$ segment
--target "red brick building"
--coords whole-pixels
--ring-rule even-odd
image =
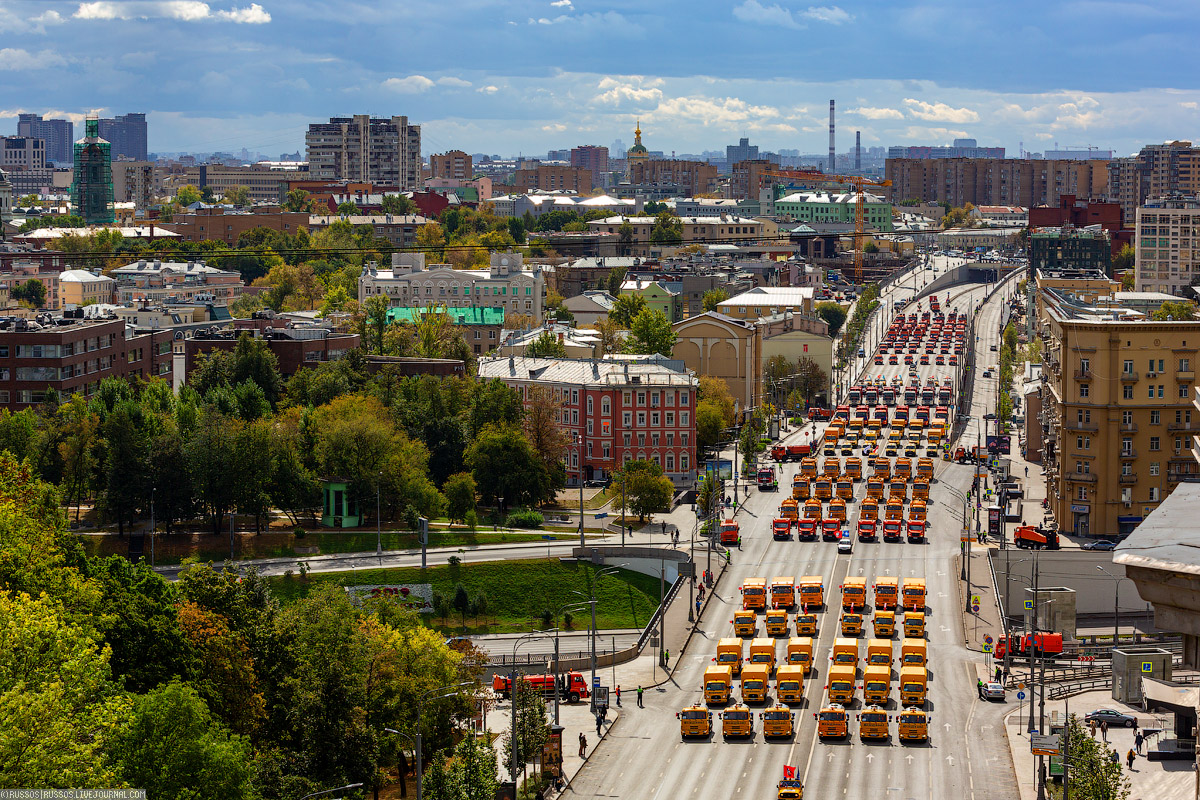
[[[1123,223],[1123,212],[1119,203],[1090,200],[1080,200],[1074,195],[1066,194],[1061,196],[1059,207],[1045,206],[1031,207],[1028,212],[1028,223],[1031,228],[1044,227],[1060,227],[1069,224],[1075,227],[1083,227],[1097,225],[1110,233],[1112,250],[1113,255],[1117,255],[1125,244],[1131,244],[1134,230],[1125,230]]]
[[[304,328],[286,329],[265,327],[260,332],[268,347],[277,356],[280,375],[286,380],[303,367],[314,367],[323,362],[339,359],[349,351],[359,346],[360,337],[356,334],[335,333],[323,328]],[[194,337],[182,340],[186,373],[190,374],[196,363],[196,359],[199,354],[216,350],[233,351],[236,347],[239,336],[247,331],[222,330],[215,333],[197,333]]]
[[[566,460],[567,485],[578,486],[580,480],[606,480],[628,460],[649,460],[658,463],[679,489],[691,489],[697,476],[696,422],[695,417],[697,378],[679,362],[658,357],[639,356],[621,360],[530,358],[526,357],[485,359],[478,362],[479,379],[498,379],[516,390],[528,406],[534,387],[548,387],[562,404],[562,427],[573,436]]]

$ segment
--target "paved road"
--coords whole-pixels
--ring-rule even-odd
[[[856,543],[853,554],[838,556],[833,542],[772,541],[768,529],[784,493],[751,492],[740,513],[745,549],[735,554],[723,595],[715,596],[688,651],[684,653],[672,681],[647,699],[647,708],[626,717],[575,779],[572,794],[588,797],[689,798],[772,798],[784,765],[794,765],[805,780],[806,798],[979,798],[1016,796],[1015,782],[999,718],[1007,706],[979,703],[975,696],[976,664],[981,658],[963,646],[957,575],[960,520],[939,510],[959,504],[948,487],[963,489],[971,482],[968,468],[939,461],[933,490],[928,544]],[[749,576],[822,574],[834,602],[845,575],[924,576],[928,583],[931,678],[928,707],[933,714],[934,734],[928,746],[900,746],[895,738],[881,744],[864,744],[855,736],[844,742],[817,742],[813,714],[822,704],[827,665],[838,617],[835,604],[822,613],[815,661],[818,672],[806,682],[806,703],[797,709],[799,729],[792,741],[766,743],[758,733],[749,741],[680,742],[675,712],[684,705],[699,701],[701,676],[712,657],[716,639],[730,634],[732,613],[741,603],[735,589]],[[849,524],[855,525],[864,486],[857,484]],[[788,487],[799,465],[785,464],[779,485]]]
[[[608,653],[614,648],[621,650],[636,644],[641,633],[637,628],[617,630],[601,630],[597,637],[597,653]],[[507,656],[511,658],[514,642],[526,634],[501,634],[471,637],[471,642],[495,656]],[[585,653],[590,653],[590,634],[586,629],[559,634],[559,650],[561,658],[573,658]],[[554,638],[547,637],[526,640],[520,647],[520,655],[552,655],[555,648]],[[573,622],[576,627],[588,625],[585,608]]]

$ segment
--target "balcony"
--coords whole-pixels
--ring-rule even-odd
[[[1181,383],[1195,383],[1195,371],[1176,371],[1176,380]]]
[[[1132,474],[1123,474],[1119,476],[1119,483],[1122,485],[1131,485],[1137,483],[1137,474],[1136,473]]]
[[[1121,433],[1134,433],[1138,432],[1139,426],[1135,421],[1130,423],[1123,423],[1118,426]]]
[[[1064,474],[1064,479],[1067,481],[1076,482],[1097,483],[1097,475],[1093,473],[1075,472],[1069,472]]]
[[[1093,373],[1089,370],[1076,370],[1074,373],[1075,380],[1085,381],[1089,381],[1093,379]]]
[[[1137,451],[1133,448],[1128,449],[1120,451],[1119,458],[1123,460],[1133,459],[1137,459]]]
[[[1175,431],[1200,432],[1200,421],[1193,422],[1189,421],[1185,421],[1183,422],[1176,422],[1168,423],[1168,431],[1177,432]]]
[[[1126,372],[1121,372],[1119,377],[1122,382],[1137,382],[1139,379],[1139,374],[1135,371],[1130,371]]]
[[[1099,428],[1098,424],[1074,421],[1064,421],[1063,426],[1066,430],[1074,431],[1089,432],[1094,433],[1098,432]]]

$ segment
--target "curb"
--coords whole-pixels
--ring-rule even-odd
[[[548,795],[555,797],[562,797],[570,790],[572,790],[572,784],[574,779],[589,762],[591,757],[598,749],[601,743],[607,738],[623,716],[623,712],[616,710],[614,718],[603,731],[596,743],[585,756],[582,760],[579,767],[572,776],[564,781],[563,789],[554,795]]]

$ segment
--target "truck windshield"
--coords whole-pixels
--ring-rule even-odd
[[[825,721],[842,721],[846,718],[843,712],[820,712],[820,720]]]
[[[921,724],[925,722],[925,718],[923,715],[915,714],[902,714],[899,718],[899,722],[905,724]]]
[[[862,714],[862,722],[872,722],[876,723],[883,722],[887,722],[887,714],[866,712]]]
[[[768,711],[764,713],[764,718],[767,720],[786,720],[790,718],[790,713],[785,711]]]
[[[707,712],[700,710],[686,710],[681,713],[681,718],[687,720],[703,720],[707,718]]]
[[[726,711],[724,717],[726,720],[747,720],[749,717],[749,711]]]
[[[809,657],[807,653],[799,652],[795,652],[790,654],[789,655],[789,661],[794,663],[799,661],[800,663],[808,661]]]
[[[736,662],[740,660],[738,653],[727,651],[718,655],[718,662]]]
[[[890,656],[885,653],[879,652],[871,655],[869,659],[869,663],[874,664],[890,664],[891,660]]]
[[[763,682],[760,680],[743,680],[743,689],[748,689],[757,690],[763,688]]]
[[[750,660],[754,663],[768,663],[771,658],[770,654],[761,652],[753,654]]]
[[[743,590],[743,594],[746,595],[759,596],[764,594],[764,590],[762,588],[754,587],[748,587]]]
[[[726,687],[725,683],[717,681],[711,681],[706,684],[706,690],[712,692],[717,692],[724,691]]]
[[[833,681],[830,685],[831,690],[840,691],[853,691],[853,683],[846,681]]]
[[[853,663],[857,660],[855,653],[844,651],[836,654],[834,658],[835,663]]]
[[[902,686],[902,690],[907,693],[920,693],[924,688],[922,684],[918,683],[909,683]]]
[[[904,663],[922,664],[924,659],[920,653],[909,653],[904,655],[903,659]]]
[[[877,692],[884,692],[889,688],[889,684],[881,681],[873,681],[867,683],[866,687],[868,691]]]
[[[798,681],[785,681],[780,683],[779,689],[787,691],[792,690],[797,690],[801,687]]]

